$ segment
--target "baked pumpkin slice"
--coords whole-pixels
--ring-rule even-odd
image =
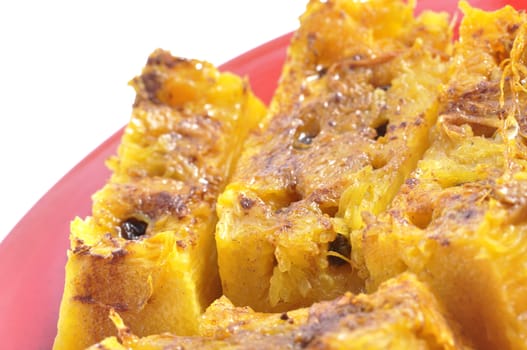
[[[65,285],[54,349],[78,349],[86,347],[116,332],[108,316],[110,309],[117,309],[134,333],[141,335],[171,331],[177,334],[196,334],[198,317],[221,292],[214,239],[214,232],[217,219],[215,208],[217,197],[228,180],[247,134],[265,114],[266,107],[254,96],[245,80],[229,73],[220,73],[211,63],[174,57],[166,51],[158,50],[151,54],[142,74],[130,82],[137,94],[130,122],[125,129],[117,155],[107,162],[113,173],[109,181],[93,198],[92,215],[84,220],[76,218],[71,225],[71,248],[68,252]]]
[[[384,210],[428,146],[428,131],[437,116],[439,86],[444,82],[451,41],[449,21],[446,15],[427,12],[415,18],[412,2],[389,0],[361,1],[310,1],[290,44],[280,82],[261,127],[249,137],[231,181],[219,199],[217,208],[219,219],[216,235],[220,273],[224,293],[236,306],[249,306],[259,311],[282,311],[309,305],[317,301],[330,299],[349,291],[360,291],[364,283],[350,265],[349,230],[364,227],[363,212],[376,214]]]
[[[402,188],[387,213],[372,221],[367,229],[356,238],[362,241],[363,248],[357,255],[364,254],[369,290],[374,290],[383,281],[404,271],[411,271],[431,286],[432,291],[458,321],[466,335],[471,338],[478,349],[527,349],[527,343],[527,269],[527,149],[526,145],[527,127],[524,112],[527,107],[527,96],[524,84],[527,70],[526,50],[527,16],[507,6],[495,12],[485,12],[471,7],[463,1],[461,6],[464,16],[459,31],[460,39],[456,44],[451,78],[442,97],[441,114],[431,136],[432,144],[415,171]]]
[[[186,337],[166,334],[139,338],[131,333],[116,313],[111,315],[119,330],[119,341],[117,337],[108,338],[89,348],[102,350],[177,349],[351,349],[462,349],[466,347],[456,329],[450,329],[441,307],[427,287],[410,274],[403,274],[382,284],[378,291],[370,295],[347,293],[333,300],[316,303],[308,308],[296,309],[285,313],[258,313],[247,307],[234,307],[226,297],[222,297],[213,303],[204,314],[200,326],[200,336]]]

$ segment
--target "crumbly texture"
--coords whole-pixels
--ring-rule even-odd
[[[508,6],[492,13],[478,10],[460,1],[463,18],[454,42],[451,22],[445,14],[426,12],[417,17],[413,14],[415,2],[399,0],[310,0],[291,41],[282,75],[266,115],[242,83],[232,90],[214,89],[214,79],[199,79],[203,66],[173,75],[169,74],[189,62],[158,52],[151,57],[143,75],[132,82],[138,92],[132,121],[125,133],[118,157],[108,162],[114,173],[109,184],[94,196],[93,218],[75,220],[59,329],[75,329],[75,336],[116,334],[107,318],[109,312],[119,334],[94,345],[94,349],[268,348],[359,349],[527,349],[527,220],[527,15]],[[228,119],[239,96],[253,132]],[[221,74],[220,86],[238,79]],[[221,106],[209,115],[208,106]],[[225,111],[226,119],[212,117]]]
[[[428,131],[437,117],[439,87],[445,80],[451,41],[451,31],[445,14],[425,13],[416,18],[413,14],[413,5],[400,1],[379,0],[367,2],[336,0],[324,2],[311,1],[300,20],[300,26],[291,41],[281,80],[261,129],[249,137],[232,180],[218,200],[219,221],[216,236],[223,291],[236,305],[248,305],[260,311],[281,311],[309,305],[316,301],[331,299],[347,291],[360,292],[365,284],[351,264],[350,230],[364,227],[363,211],[376,215],[384,210],[428,146]]]
[[[403,274],[380,286],[377,292],[370,295],[347,293],[335,300],[317,303],[308,308],[298,309],[291,312],[268,314],[255,312],[249,308],[234,307],[224,296],[209,307],[203,316],[200,336],[192,337],[184,337],[171,335],[160,335],[141,338],[134,336],[118,318],[114,316],[120,330],[119,335],[122,345],[114,338],[110,338],[90,348],[112,350],[123,349],[144,350],[197,348],[204,349],[377,349],[462,349],[463,345],[449,327],[442,314],[441,309],[428,289],[411,274]]]
[[[431,286],[432,291],[461,325],[466,336],[472,339],[478,349],[526,349],[527,323],[524,316],[527,309],[527,272],[525,268],[527,245],[527,155],[524,111],[527,105],[526,91],[522,79],[526,78],[525,43],[527,20],[525,14],[508,7],[495,12],[484,12],[462,3],[463,17],[450,70],[450,79],[441,98],[440,116],[431,133],[431,145],[395,198],[387,213],[376,218],[367,229],[356,234],[356,245],[364,249],[356,254],[356,260],[367,276],[367,289],[372,292],[383,281],[404,271],[412,271]]]
[[[130,81],[137,94],[130,122],[125,129],[117,155],[107,162],[113,174],[107,185],[94,195],[92,215],[84,220],[78,218],[72,222],[71,242],[66,269],[66,279],[54,349],[81,349],[117,332],[108,316],[111,309],[117,310],[132,330],[139,335],[166,332],[181,334],[196,334],[199,316],[221,292],[214,240],[214,232],[217,219],[215,211],[216,200],[229,178],[249,130],[256,126],[265,113],[266,108],[252,93],[245,80],[229,73],[221,73],[209,63],[175,57],[163,50],[157,50],[149,57],[141,75]]]

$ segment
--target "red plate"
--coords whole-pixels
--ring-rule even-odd
[[[23,218],[0,245],[0,344],[2,349],[51,349],[56,332],[56,326],[60,301],[62,295],[70,221],[76,216],[83,217],[89,215],[91,206],[91,195],[103,186],[110,173],[103,163],[110,155],[114,154],[120,141],[122,129],[121,129],[83,160],[53,187]],[[232,60],[222,66],[222,70],[249,76],[253,89],[259,97],[268,103],[275,88],[285,56],[285,51],[290,38],[290,34],[278,38]],[[471,5],[487,10],[492,10],[510,4],[518,8],[525,8],[523,1],[487,0],[471,0]],[[457,9],[457,0],[442,1],[424,0],[419,2],[418,11],[424,9],[443,10],[451,13]]]

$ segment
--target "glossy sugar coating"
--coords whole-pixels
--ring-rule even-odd
[[[462,327],[464,333],[481,349],[527,349],[527,150],[526,146],[527,124],[525,117],[527,98],[524,80],[527,76],[525,43],[527,31],[527,17],[509,6],[495,12],[484,12],[462,3],[463,17],[450,70],[450,79],[441,97],[440,116],[431,133],[431,145],[384,215],[371,220],[367,229],[354,235],[353,248],[357,247],[355,263],[363,266],[362,272],[367,278],[367,289],[372,292],[383,281],[404,271],[411,271],[430,285],[432,291]]]
[[[180,334],[196,334],[198,317],[213,300],[221,295],[214,238],[216,220],[215,205],[218,195],[228,180],[245,138],[265,113],[266,108],[252,93],[246,81],[235,75],[220,72],[208,62],[178,58],[158,49],[150,56],[142,74],[130,82],[137,94],[130,122],[125,129],[117,155],[107,162],[113,174],[107,185],[94,195],[92,215],[84,220],[76,218],[71,225],[71,248],[68,252],[65,286],[54,349],[81,349],[117,332],[109,318],[109,309],[117,310],[132,330],[139,335],[171,331]]]
[[[225,150],[240,151],[247,128],[232,140],[234,148],[213,146],[231,138],[217,137],[217,124],[208,119],[211,100],[229,110],[240,106],[233,93],[206,94],[211,79],[200,80],[195,68],[175,78],[168,74],[180,60],[153,54],[142,76],[133,82],[139,92],[132,119],[117,158],[108,162],[114,173],[109,184],[94,197],[93,218],[74,221],[66,290],[70,294],[61,311],[61,324],[106,335],[115,333],[109,320],[99,322],[104,328],[83,326],[107,316],[110,308],[121,339],[110,337],[95,346],[105,349],[236,348],[436,348],[521,349],[526,347],[527,276],[525,272],[527,199],[527,123],[525,113],[527,70],[525,62],[526,15],[507,7],[494,13],[476,10],[461,1],[464,16],[458,39],[452,47],[449,19],[444,14],[426,13],[413,17],[413,2],[380,0],[362,1],[310,1],[291,42],[280,83],[264,120],[248,117],[256,130],[248,136],[240,159]],[[214,231],[215,197],[229,183],[217,201],[216,240],[222,291],[219,286],[214,243],[210,235],[194,234]],[[186,115],[193,121],[180,123],[164,117],[164,108],[177,115]],[[249,95],[247,105],[261,117],[264,108]],[[159,334],[173,326],[177,334]],[[185,100],[200,102],[182,109]],[[148,66],[168,68],[153,73]],[[206,314],[198,316],[215,299]]]
[[[333,300],[313,304],[311,307],[298,309],[285,313],[258,313],[247,307],[234,307],[227,298],[223,297],[214,302],[207,310],[201,320],[200,329],[200,336],[186,337],[167,334],[150,336],[141,338],[131,334],[116,314],[112,316],[119,330],[120,344],[116,337],[108,338],[89,349],[119,350],[124,349],[138,350],[185,349],[370,349],[404,349],[464,349],[458,334],[450,329],[440,307],[427,287],[410,274],[402,274],[397,277],[381,285],[378,291],[370,295],[347,293]]]
[[[282,311],[333,298],[349,290],[357,292],[363,288],[363,281],[349,263],[351,258],[350,231],[364,226],[363,211],[376,215],[385,209],[428,145],[428,130],[437,118],[438,94],[446,77],[448,57],[451,43],[451,32],[446,14],[424,13],[415,19],[413,12],[413,4],[395,0],[357,1],[336,0],[327,2],[311,1],[300,19],[300,25],[292,39],[279,85],[260,130],[249,137],[232,180],[218,200],[219,221],[216,234],[220,273],[224,293],[235,305],[248,306],[260,311]]]

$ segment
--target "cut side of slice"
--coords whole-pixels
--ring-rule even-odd
[[[362,228],[369,213],[375,215],[385,210],[428,146],[428,133],[437,116],[439,88],[446,78],[452,36],[447,15],[426,12],[415,19],[412,2],[380,0],[364,2],[338,0],[325,2],[311,1],[300,19],[300,25],[292,39],[279,85],[268,112],[258,131],[250,135],[230,183],[219,199],[217,208],[219,219],[216,234],[220,272],[224,294],[237,306],[249,306],[259,311],[283,311],[312,304],[317,301],[331,299],[348,291],[361,291],[364,282],[350,264],[351,253],[350,232]]]
[[[81,349],[117,332],[108,317],[110,309],[117,310],[134,333],[140,335],[167,332],[179,334],[196,334],[199,315],[221,294],[214,235],[217,218],[215,208],[217,197],[227,183],[249,130],[257,125],[267,109],[252,93],[246,80],[228,73],[221,73],[208,62],[178,58],[165,51],[157,50],[150,56],[142,74],[130,82],[137,94],[130,122],[125,129],[117,155],[107,162],[113,173],[107,185],[94,195],[92,215],[84,220],[76,218],[71,225],[71,248],[68,252],[65,286],[54,349]]]
[[[186,337],[164,334],[140,338],[132,334],[116,313],[111,316],[119,330],[120,343],[116,337],[107,338],[89,349],[127,350],[149,349],[153,350],[186,348],[193,349],[379,349],[461,349],[466,348],[456,330],[449,327],[441,307],[427,287],[410,274],[402,274],[397,277],[382,284],[377,292],[370,295],[347,293],[333,300],[317,303],[308,308],[297,309],[286,313],[258,313],[247,307],[234,307],[226,297],[220,298],[209,307],[202,318],[200,328],[200,336]]]
[[[527,99],[525,84],[527,69],[526,53],[527,17],[509,6],[495,12],[486,12],[472,8],[463,1],[460,6],[464,13],[451,69],[451,78],[442,96],[441,114],[431,136],[431,146],[395,199],[387,213],[372,221],[366,230],[355,237],[363,249],[355,255],[357,264],[364,264],[364,274],[369,276],[366,287],[373,292],[382,281],[405,271],[412,271],[430,286],[431,290],[461,325],[464,332],[474,343],[478,349],[527,349],[527,268],[527,124],[525,118]]]

